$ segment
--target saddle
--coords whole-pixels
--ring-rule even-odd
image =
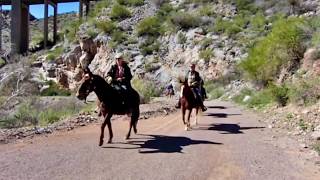
[[[112,86],[116,91],[118,94],[120,98],[121,103],[120,103],[122,107],[127,107],[129,106],[129,102],[131,91],[132,90],[124,85],[118,84],[113,84]]]

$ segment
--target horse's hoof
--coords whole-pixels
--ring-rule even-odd
[[[130,135],[127,135],[125,138],[125,140],[129,140],[130,139]]]
[[[137,129],[134,129],[134,133],[137,134]]]
[[[112,140],[110,139],[106,142],[109,144],[113,143],[112,142]]]
[[[188,131],[188,127],[186,125],[185,130],[186,131]]]
[[[103,144],[103,140],[100,140],[99,145],[100,146],[104,145]]]

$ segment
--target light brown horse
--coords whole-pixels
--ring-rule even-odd
[[[120,115],[124,115],[126,114],[131,117],[130,125],[129,126],[129,130],[126,136],[126,139],[129,139],[132,127],[135,133],[137,133],[137,124],[139,117],[140,112],[139,108],[140,102],[140,97],[138,93],[133,89],[128,90],[127,95],[121,94],[110,85],[101,77],[97,75],[92,74],[91,72],[87,72],[84,76],[82,80],[82,84],[81,84],[77,93],[77,98],[81,100],[85,100],[89,93],[93,91],[95,92],[97,96],[99,101],[100,113],[104,117],[104,121],[101,127],[101,133],[100,137],[99,146],[102,146],[104,137],[104,130],[106,125],[108,125],[109,134],[109,138],[108,143],[112,142],[113,135],[111,123],[111,117],[115,114]]]
[[[182,119],[185,126],[185,130],[191,130],[190,119],[193,108],[194,109],[196,110],[195,121],[195,125],[197,125],[197,121],[198,121],[197,117],[199,112],[200,106],[200,105],[197,101],[195,96],[192,90],[188,84],[187,82],[184,82],[182,87],[181,90],[181,101]],[[186,115],[186,111],[187,113],[187,117],[185,117]],[[184,119],[187,118],[187,121]]]

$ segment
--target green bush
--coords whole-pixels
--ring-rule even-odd
[[[140,6],[144,4],[144,0],[116,0],[118,4],[119,3],[121,5],[125,5],[136,6]]]
[[[270,89],[275,101],[281,106],[286,106],[288,102],[289,98],[289,88],[285,85],[278,86],[274,85],[270,85],[269,88]]]
[[[6,64],[6,61],[0,57],[0,67],[1,67]]]
[[[154,82],[154,81],[147,80],[143,79],[133,79],[132,84],[133,87],[139,92],[140,96],[142,99],[142,103],[146,103],[150,101],[152,97],[159,97],[163,91],[162,89],[157,86]]]
[[[55,82],[50,80],[50,81],[47,82],[48,86],[49,84],[49,88],[41,92],[41,96],[70,96],[71,94],[71,92],[67,90],[60,88]]]
[[[209,98],[212,99],[217,99],[223,96],[225,92],[224,88],[223,87],[219,87],[210,91],[207,91],[208,95]]]
[[[269,89],[266,89],[261,91],[255,92],[249,89],[242,89],[240,93],[232,98],[233,101],[239,104],[245,105],[250,108],[256,108],[260,109],[265,107],[269,104],[270,104],[274,101],[274,97]],[[244,96],[250,96],[250,98],[248,101],[244,102],[243,103],[243,99],[246,97]]]
[[[148,17],[139,22],[139,24],[137,26],[137,30],[138,36],[148,35],[155,36],[161,35],[163,32],[161,25],[161,24],[160,20],[156,17]]]
[[[212,49],[204,49],[206,50],[201,50],[199,53],[199,58],[202,59],[204,59],[207,63],[213,56],[214,58],[214,54]]]
[[[199,27],[201,23],[201,21],[200,17],[194,14],[192,14],[184,12],[179,12],[171,15],[170,19],[172,23],[181,29],[187,29],[192,28]]]
[[[111,21],[96,21],[95,24],[97,27],[99,29],[105,33],[107,34],[111,34],[113,32],[117,29],[117,27],[115,23]]]
[[[3,128],[16,128],[31,125],[36,125],[38,122],[36,109],[32,108],[30,105],[30,103],[23,103],[13,115],[6,117],[1,117],[0,120],[0,127]]]
[[[274,25],[270,34],[269,34],[263,39],[255,44],[251,50],[250,48],[248,57],[239,64],[240,68],[244,71],[245,75],[252,80],[267,85],[269,81],[274,81],[280,71],[281,67],[282,67],[290,62],[295,62],[300,60],[303,56],[305,49],[303,43],[305,39],[305,35],[302,28],[305,24],[303,19],[297,18],[292,18],[288,19],[281,19],[277,21]]]
[[[127,18],[131,16],[131,14],[129,10],[124,6],[119,4],[114,4],[112,7],[110,15],[111,19],[122,20]]]

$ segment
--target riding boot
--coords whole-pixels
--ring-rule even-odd
[[[181,99],[180,97],[176,105],[174,106],[178,109],[181,108]]]
[[[207,109],[203,103],[203,102],[201,98],[198,98],[198,101],[200,106],[202,110],[202,112],[205,112]]]

